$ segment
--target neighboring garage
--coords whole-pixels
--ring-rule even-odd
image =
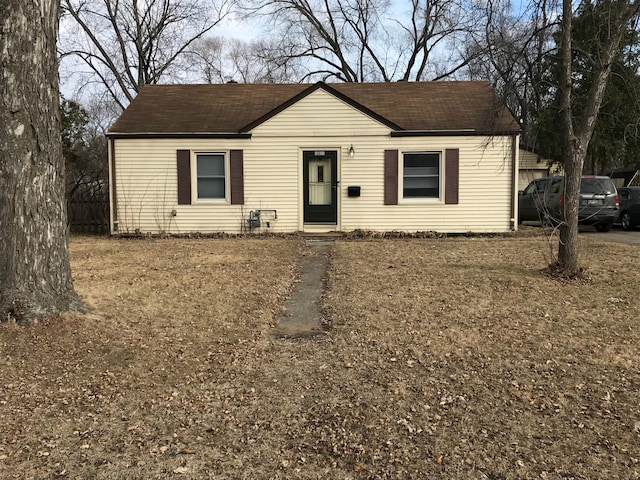
[[[554,165],[550,165],[548,161],[540,157],[533,148],[521,144],[519,148],[519,169],[518,190],[524,190],[529,183],[535,179],[545,177],[552,175],[562,174],[561,167]]]

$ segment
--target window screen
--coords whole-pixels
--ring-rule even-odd
[[[225,159],[224,154],[197,154],[197,184],[198,198],[205,199],[225,199]]]
[[[440,198],[440,153],[405,153],[403,161],[403,198]]]

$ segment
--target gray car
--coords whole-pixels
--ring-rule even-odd
[[[627,187],[623,188],[619,188],[618,191],[620,199],[620,207],[619,222],[624,230],[631,230],[640,224],[640,187]]]
[[[619,200],[618,193],[611,179],[604,176],[583,176],[581,180],[578,219],[579,225],[594,225],[597,230],[601,232],[609,231],[618,217],[619,209]],[[537,179],[530,183],[524,191],[519,195],[519,222],[528,221],[538,221],[555,225],[560,224],[563,218],[565,179],[561,176],[554,176]]]

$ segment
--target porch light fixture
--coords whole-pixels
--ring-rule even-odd
[[[355,151],[353,146],[352,143],[349,149],[348,154],[350,158],[353,158],[355,154]]]

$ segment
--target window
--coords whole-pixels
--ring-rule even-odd
[[[553,180],[551,185],[549,189],[552,194],[559,194],[561,191],[561,187],[563,188],[564,186],[562,180],[562,178],[558,178]]]
[[[526,187],[523,193],[526,195],[530,195],[536,193],[542,193],[545,189],[541,187],[544,185],[542,182],[537,182],[533,181]]]
[[[583,177],[581,180],[580,193],[587,194],[605,194],[607,195],[615,193],[616,191],[615,187],[612,181],[608,178],[599,178]]]
[[[403,157],[403,198],[440,198],[440,153],[405,153]]]
[[[309,195],[309,205],[332,205],[332,199],[331,168],[331,160],[328,158],[317,158],[309,161],[309,177],[308,181]],[[325,172],[327,177],[325,182]]]
[[[225,155],[221,153],[205,153],[196,155],[197,168],[197,199],[225,199],[226,195],[225,172]]]
[[[542,179],[537,179],[531,182],[524,191],[524,194],[530,195],[535,194],[540,194],[540,195],[544,193],[547,186],[550,182],[550,178],[540,178]]]

